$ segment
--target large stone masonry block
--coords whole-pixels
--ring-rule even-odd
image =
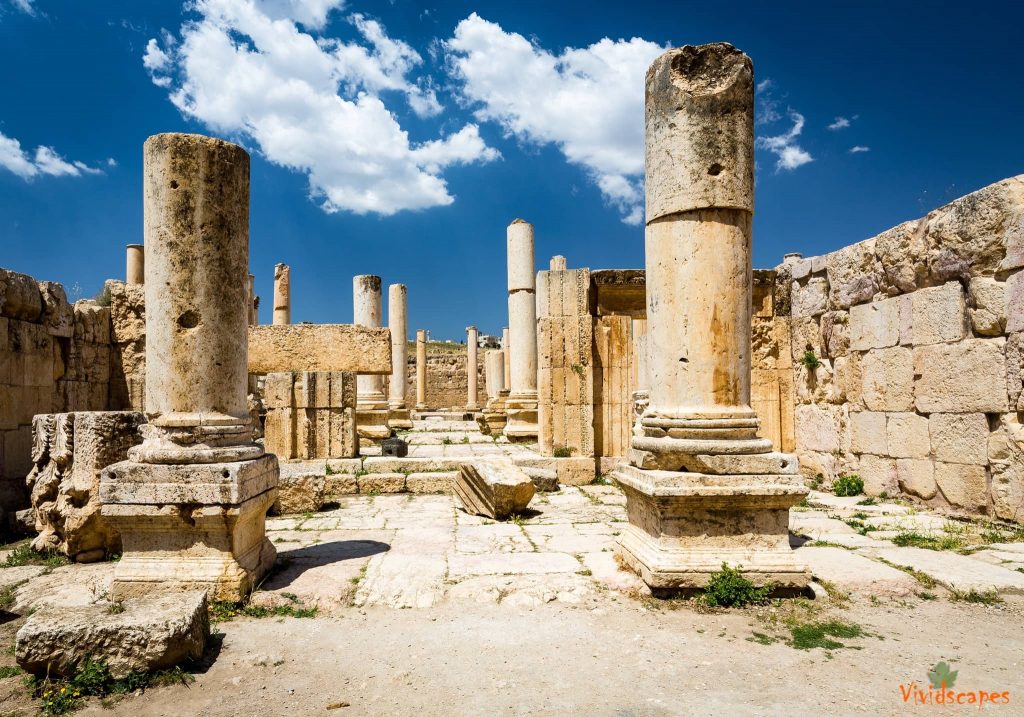
[[[897,478],[900,489],[905,493],[927,500],[934,498],[937,492],[937,487],[934,476],[934,467],[932,459],[900,459],[896,461]]]
[[[1004,351],[1006,366],[1006,386],[1010,410],[1024,411],[1024,333],[1014,333],[1007,337]]]
[[[868,453],[876,455],[887,455],[888,448],[886,420],[886,414],[882,412],[861,411],[863,412],[850,412],[851,451],[859,454]]]
[[[125,555],[115,567],[111,599],[119,600],[163,590],[209,590],[211,600],[242,601],[272,566],[277,552],[265,535],[265,516],[277,498],[278,464],[276,456],[265,455],[257,459],[239,462],[186,465],[141,464],[128,461],[115,464],[103,470],[100,485],[102,516],[120,532]]]
[[[919,289],[912,294],[912,344],[916,346],[962,340],[967,335],[967,315],[963,292],[959,282],[952,281],[940,286]]]
[[[36,551],[55,550],[78,562],[94,562],[121,552],[121,537],[101,516],[99,488],[102,468],[127,459],[128,449],[140,443],[139,427],[146,421],[143,414],[135,412],[80,412],[38,415],[34,418],[32,459],[34,466],[26,481],[31,494],[31,506],[37,534],[31,545]]]
[[[494,459],[466,461],[461,464],[459,476],[454,484],[454,492],[465,510],[471,514],[481,515],[497,520],[503,520],[526,509],[535,492],[534,484],[528,475],[510,461]]]
[[[867,409],[873,411],[911,411],[914,407],[914,355],[909,348],[893,347],[884,349],[871,350],[864,355],[861,372],[862,380],[862,398]]]
[[[989,493],[987,474],[985,466],[944,463],[938,461],[935,465],[935,480],[944,497],[953,506],[971,512],[986,512]]]
[[[976,335],[983,336],[999,336],[1005,333],[1007,325],[1007,284],[988,277],[976,277],[971,279],[969,286],[969,298],[971,325]]]
[[[850,329],[850,347],[857,351],[895,346],[900,342],[900,297],[886,299],[850,307],[849,317]]]
[[[802,287],[797,281],[793,282],[791,295],[793,316],[818,316],[826,311],[828,303],[828,283],[824,277],[812,277]]]
[[[928,419],[931,445],[935,459],[943,462],[982,465],[988,465],[988,444],[989,434],[987,417],[982,413],[954,414],[933,413]]]
[[[879,290],[881,283],[881,269],[875,255],[875,239],[870,239],[846,247],[826,255],[827,276],[830,289],[830,309],[847,309],[854,305],[870,301]]]
[[[1002,416],[998,427],[989,436],[988,447],[991,475],[991,492],[994,512],[998,518],[1024,523],[1024,428],[1014,414]]]
[[[967,339],[955,344],[939,344],[914,348],[913,353],[915,403],[918,411],[925,413],[943,412],[956,413],[985,412],[996,413],[1008,411],[1004,350],[1005,339],[994,339]]]
[[[363,374],[391,374],[391,338],[389,329],[342,324],[293,324],[289,325],[262,325],[249,327],[248,358],[250,373],[267,373],[293,370],[300,366],[307,371],[336,371]]]
[[[925,284],[927,277],[927,265],[920,260],[926,253],[926,242],[924,234],[925,223],[922,219],[905,222],[882,233],[875,237],[875,250],[882,272],[882,290],[890,293],[906,294],[914,291]]]
[[[926,417],[913,413],[893,413],[888,415],[886,435],[888,451],[885,455],[897,458],[927,458],[931,452],[929,432],[929,422]]]
[[[1024,270],[1010,276],[1006,282],[1006,314],[1007,318],[1006,331],[1010,333],[1024,331]]]
[[[859,464],[859,474],[864,482],[864,493],[870,496],[880,496],[883,492],[889,495],[896,495],[898,488],[898,478],[896,460],[891,458],[866,454],[861,456]]]
[[[796,410],[796,438],[798,451],[808,450],[825,452],[846,451],[849,446],[848,424],[849,420],[847,406],[823,405],[810,404],[798,406]]]

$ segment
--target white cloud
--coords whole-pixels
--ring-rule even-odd
[[[778,110],[780,103],[774,96],[774,92],[775,82],[769,77],[755,85],[756,104],[755,123],[758,125],[764,125],[772,123],[781,119],[782,117]]]
[[[90,166],[80,161],[69,162],[59,155],[52,147],[44,146],[37,147],[35,153],[31,155],[23,150],[19,141],[0,133],[0,167],[5,169],[26,180],[42,175],[57,176],[76,176],[102,174],[102,170]]]
[[[528,143],[557,145],[568,161],[581,167],[601,191],[606,202],[618,209],[624,222],[637,225],[642,221],[644,152],[644,76],[651,62],[666,48],[639,38],[615,41],[605,38],[585,48],[567,48],[557,55],[472,13],[455,28],[454,36],[445,43],[452,76],[459,82],[462,99],[474,107],[477,120],[498,122],[507,134]]]
[[[836,131],[847,128],[851,125],[850,119],[841,116],[837,116],[833,122],[827,126],[827,129],[834,131]]]
[[[37,12],[33,5],[34,0],[11,0],[14,7],[18,10],[31,16],[35,16]]]
[[[386,93],[400,94],[419,117],[437,114],[442,108],[430,83],[410,80],[409,75],[423,60],[408,44],[388,37],[381,24],[356,13],[348,18],[361,36],[361,42],[347,42],[310,33],[323,27],[330,12],[344,7],[343,0],[197,0],[192,6],[200,17],[182,24],[179,40],[150,43],[160,54],[147,48],[143,61],[157,86],[168,86],[170,99],[184,115],[197,119],[213,131],[242,139],[251,138],[268,161],[307,174],[311,193],[324,210],[389,215],[399,211],[447,205],[454,201],[440,172],[449,166],[493,161],[500,155],[484,143],[475,124],[468,124],[448,136],[420,143],[413,142],[385,103]]]
[[[794,126],[788,131],[779,135],[756,138],[756,146],[774,153],[778,158],[776,165],[776,171],[787,170],[793,170],[812,161],[813,157],[796,143],[805,123],[805,118],[799,113],[791,109],[788,114]]]
[[[870,147],[859,145],[857,145],[850,148],[849,151],[851,153],[864,153],[870,151]]]

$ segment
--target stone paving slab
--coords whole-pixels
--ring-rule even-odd
[[[840,520],[826,516],[822,513],[801,511],[797,512],[791,511],[789,527],[792,532],[803,535],[816,540],[829,539],[831,535],[856,534],[854,529]]]
[[[448,595],[451,599],[472,601],[478,603],[497,603],[511,607],[530,608],[557,601],[562,603],[578,605],[597,598],[599,593],[594,582],[586,576],[573,574],[536,576],[530,575],[492,575],[467,578],[450,587]]]
[[[929,532],[940,531],[950,522],[948,518],[928,514],[919,513],[911,515],[877,516],[865,519],[864,524],[877,530]]]
[[[469,555],[453,554],[449,556],[449,577],[455,578],[479,575],[529,574],[564,573],[574,573],[582,569],[582,564],[571,555],[562,553],[519,552],[513,553]]]
[[[918,582],[910,575],[902,571],[843,548],[821,547],[806,547],[797,551],[797,558],[808,565],[816,579],[829,581],[845,592],[877,596],[895,596],[902,597],[913,594],[919,587]]]
[[[995,590],[1001,594],[1024,594],[1024,574],[965,556],[946,551],[935,551],[918,548],[892,548],[872,551],[874,555],[897,565],[905,566],[924,573],[950,589],[965,592],[973,590],[980,592]]]

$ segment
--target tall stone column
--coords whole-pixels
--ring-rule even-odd
[[[144,231],[149,280],[146,284],[146,423],[142,428],[143,443],[129,450],[129,460],[107,468],[101,479],[102,514],[121,533],[124,553],[115,570],[111,596],[117,600],[153,590],[203,588],[218,600],[241,600],[274,563],[275,550],[264,534],[265,513],[277,497],[278,461],[254,442],[247,401],[249,156],[240,146],[200,135],[163,134],[150,137],[144,145]]]
[[[144,278],[144,245],[140,244],[128,244],[126,248],[126,283],[140,285],[145,283]]]
[[[290,266],[279,262],[274,269],[274,284],[273,325],[287,325],[291,323],[290,302]]]
[[[412,428],[411,414],[406,403],[408,350],[407,303],[407,287],[402,284],[391,284],[388,290],[388,323],[391,334],[392,348],[392,372],[389,382],[388,400],[389,412],[389,425],[394,428]]]
[[[503,433],[511,440],[535,440],[538,435],[538,424],[536,304],[535,287],[536,281],[533,226],[521,219],[516,219],[507,228],[509,326],[511,345],[511,380],[510,393],[506,404],[508,421]]]
[[[511,387],[511,366],[510,343],[510,331],[508,327],[504,327],[502,333],[502,350],[504,357],[504,390],[508,391]]]
[[[361,445],[378,443],[382,440],[389,437],[391,432],[388,422],[388,404],[383,391],[383,376],[360,374],[357,378],[357,408],[356,412],[357,432],[361,440]],[[382,326],[382,310],[381,277],[373,275],[358,275],[353,278],[353,300],[354,324],[363,326],[376,328]]]
[[[423,411],[427,410],[426,397],[426,344],[427,340],[426,331],[421,329],[416,331],[416,401],[415,410],[419,411]]]
[[[478,398],[478,329],[474,326],[468,326],[467,331],[467,400],[466,411],[476,411],[480,409]]]
[[[563,271],[567,270],[567,261],[565,256],[559,255],[551,256],[549,267],[550,271]]]
[[[500,349],[490,349],[485,352],[485,386],[488,399],[481,415],[476,418],[484,434],[495,434],[501,431],[506,424],[505,407],[505,399],[507,393],[504,380],[505,372],[504,351]]]
[[[751,226],[753,207],[753,73],[750,59],[730,44],[720,43],[672,49],[654,61],[646,76],[646,219],[647,367],[650,402],[637,424],[629,464],[615,473],[626,494],[630,525],[620,538],[620,552],[653,589],[699,589],[727,561],[756,582],[789,591],[806,587],[808,570],[798,565],[788,544],[788,509],[806,495],[794,456],[772,452],[771,442],[757,436],[759,422],[750,406]]]

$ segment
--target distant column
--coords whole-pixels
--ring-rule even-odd
[[[508,422],[505,429],[505,435],[512,439],[530,440],[538,435],[537,414],[537,354],[534,233],[533,226],[521,219],[516,219],[507,228],[509,322],[511,342],[511,389],[508,401]]]
[[[373,275],[358,275],[353,278],[353,298],[354,324],[367,327],[376,328],[382,326],[382,310],[381,277]],[[357,380],[357,409],[387,409],[387,403],[383,393],[383,378],[379,375],[358,375]]]
[[[508,327],[504,327],[502,334],[503,370],[504,375],[503,380],[503,390],[509,390],[511,386],[511,366],[510,343],[510,331]]]
[[[497,399],[501,391],[505,388],[504,381],[504,352],[497,349],[492,349],[485,352],[485,385],[486,391],[489,401],[493,401]]]
[[[475,411],[479,409],[478,396],[478,330],[474,325],[467,328],[467,374],[468,394],[466,407],[468,411]]]
[[[248,303],[249,325],[257,325],[258,321],[257,298],[255,292],[255,277],[251,272],[248,276]]]
[[[559,255],[551,257],[549,268],[552,271],[565,271],[567,268],[567,261],[565,256]]]
[[[427,409],[426,400],[426,330],[417,330],[416,337],[416,405],[415,407],[417,411],[422,411]]]
[[[144,284],[144,244],[128,244],[126,248],[126,283],[140,285]]]
[[[406,408],[406,370],[408,349],[407,344],[407,287],[402,284],[393,284],[389,286],[388,310],[388,322],[391,333],[392,347],[392,372],[389,384],[388,400],[390,408],[401,410]]]
[[[275,265],[274,278],[274,292],[273,325],[286,325],[291,323],[290,300],[290,266],[279,262]]]

